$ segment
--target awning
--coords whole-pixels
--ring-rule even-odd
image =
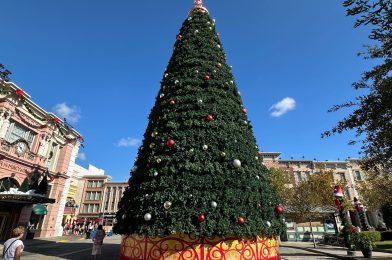
[[[32,212],[37,215],[46,215],[48,211],[47,212],[47,208],[43,205],[41,204],[37,204],[32,208]]]

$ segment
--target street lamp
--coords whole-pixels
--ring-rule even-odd
[[[351,256],[355,255],[355,249],[351,242],[349,226],[349,222],[347,217],[347,213],[345,212],[343,203],[344,201],[344,197],[341,186],[340,185],[336,185],[334,189],[335,204],[337,207],[339,211],[339,215],[342,222],[343,230],[342,230],[344,237],[345,246],[348,248],[347,251],[347,255]]]
[[[354,197],[354,204],[357,211],[359,215],[361,227],[363,231],[367,231],[369,230],[369,226],[366,217],[363,204],[361,202],[357,197]]]

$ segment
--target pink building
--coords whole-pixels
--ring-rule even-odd
[[[21,225],[30,228],[30,235],[34,233],[34,237],[48,237],[62,235],[62,221],[67,194],[70,183],[69,177],[72,172],[75,161],[82,139],[81,135],[53,114],[45,111],[31,100],[31,97],[12,82],[5,82],[0,79],[0,189],[10,183],[11,188],[18,188],[27,177],[30,183],[38,179],[47,178],[49,183],[46,196],[39,196],[31,191],[27,192],[5,191],[0,192],[0,240],[6,239],[14,226]]]

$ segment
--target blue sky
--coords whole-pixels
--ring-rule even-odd
[[[13,72],[12,80],[32,96],[33,100],[45,109],[66,116],[86,140],[77,163],[85,166],[90,163],[104,170],[116,180],[127,179],[146,126],[149,113],[154,103],[162,75],[171,55],[175,37],[193,1],[177,0],[158,1],[154,0],[132,1],[75,0],[59,1],[46,0],[24,1],[8,1],[1,2],[2,24],[2,35],[0,43],[0,62]],[[351,99],[359,94],[351,88],[351,83],[359,79],[362,72],[371,66],[370,62],[362,60],[357,54],[368,41],[366,29],[353,29],[354,19],[345,16],[345,11],[338,0],[265,1],[255,0],[240,1],[204,0],[205,5],[214,19],[225,50],[241,93],[259,145],[263,151],[280,151],[283,159],[304,157],[308,159],[330,160],[358,157],[359,146],[346,145],[353,133],[325,139],[320,139],[320,134],[331,127],[348,112],[327,113],[328,108]]]

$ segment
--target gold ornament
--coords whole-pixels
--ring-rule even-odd
[[[149,146],[151,149],[155,147],[155,143],[151,143]]]
[[[156,131],[152,132],[151,136],[155,138],[157,135],[158,137],[158,133],[159,132]]]
[[[159,158],[155,161],[159,164],[159,162],[160,164],[162,160]]]
[[[257,156],[255,156],[255,160],[259,160],[259,157]]]
[[[223,65],[220,63],[218,63],[218,66],[221,67]]]
[[[220,156],[221,154],[221,157],[225,157],[226,155],[226,153],[225,152],[221,152]]]

